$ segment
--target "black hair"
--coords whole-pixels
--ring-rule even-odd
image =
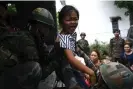
[[[132,42],[128,40],[126,40],[124,44],[124,46],[127,45],[129,45],[130,48],[132,48]]]
[[[64,17],[65,17],[68,12],[73,10],[77,13],[78,19],[79,17],[79,11],[74,7],[70,5],[65,5],[61,10],[59,13],[59,17],[58,15],[59,20],[59,24],[62,24],[62,21]]]
[[[113,29],[113,33],[117,32],[120,33],[120,30],[119,29],[115,29],[114,31]]]

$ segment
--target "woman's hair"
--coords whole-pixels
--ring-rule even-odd
[[[79,11],[74,7],[70,5],[65,5],[61,10],[59,13],[58,19],[59,17],[59,23],[61,26],[63,18],[71,11],[72,11],[72,10],[76,12],[79,19]]]
[[[127,45],[131,46],[129,47],[131,48],[132,47],[132,43],[130,41],[126,40],[124,44],[124,46]]]
[[[101,56],[99,51],[96,49],[94,49],[90,52],[93,53],[91,52],[96,52],[99,60],[101,60]]]

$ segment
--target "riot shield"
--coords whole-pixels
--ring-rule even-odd
[[[102,77],[104,81],[110,89],[133,89],[133,74],[128,68],[121,64],[116,62],[109,62],[105,64],[102,64],[100,67],[100,72]]]

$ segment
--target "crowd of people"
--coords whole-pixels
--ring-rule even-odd
[[[54,28],[54,22],[52,14],[46,9],[41,7],[37,8],[31,12],[32,14],[32,19],[29,19],[28,25],[25,29],[27,30],[16,30],[10,31],[10,28],[13,28],[7,21],[8,14],[6,4],[0,4],[0,60],[0,89],[37,89],[39,84],[41,80],[45,80],[45,78],[49,76],[54,70],[55,72],[58,77],[65,85],[67,89],[87,89],[91,86],[95,85],[97,81],[96,78],[96,73],[95,73],[101,64],[101,59],[99,51],[94,49],[90,51],[88,42],[85,39],[86,34],[85,33],[81,33],[81,37],[82,39],[77,42],[76,41],[77,34],[76,34],[75,30],[78,24],[79,18],[79,11],[74,7],[70,5],[65,5],[61,10],[59,13],[59,23],[62,29],[60,33],[58,33],[56,40],[52,47],[52,52],[49,48],[49,45],[44,41],[46,40],[48,35],[51,28]],[[118,36],[120,32],[119,30],[114,32],[115,36],[110,42],[111,53],[112,61],[118,61],[122,63],[129,66],[133,69],[132,61],[133,53],[131,49],[132,45],[128,42],[124,43],[124,40]],[[46,55],[46,52],[50,52],[50,55]],[[89,55],[90,59],[88,57]],[[122,50],[124,49],[125,51]]]

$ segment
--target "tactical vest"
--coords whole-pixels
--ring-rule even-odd
[[[9,41],[13,36],[15,34],[10,34],[7,32],[8,33],[3,33],[0,37],[0,72],[5,70],[6,68],[13,67],[15,64],[16,66],[17,61],[17,57],[16,54],[13,53],[10,48],[12,48],[10,44],[11,41]]]
[[[89,55],[90,50],[89,45],[87,40],[80,39],[77,43],[77,45],[79,45],[82,50],[88,55]]]

